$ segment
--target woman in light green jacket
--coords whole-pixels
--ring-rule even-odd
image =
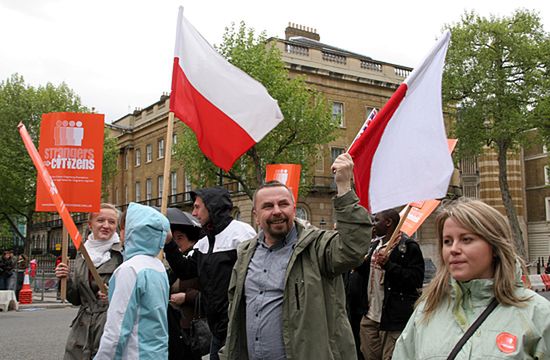
[[[423,294],[416,309],[396,344],[393,359],[446,359],[463,335],[494,298],[499,304],[462,347],[455,359],[550,359],[550,302],[532,291],[524,288],[521,279],[521,266],[515,251],[510,228],[505,218],[496,210],[480,201],[474,200],[461,200],[446,206],[437,217],[438,246],[441,264],[435,277]]]

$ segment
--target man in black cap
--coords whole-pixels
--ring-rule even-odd
[[[212,340],[210,352],[210,360],[218,360],[218,350],[223,346],[226,337],[228,320],[228,297],[227,293],[233,267],[237,258],[237,246],[243,241],[253,238],[256,234],[255,230],[248,224],[233,219],[230,215],[233,205],[228,191],[222,187],[200,189],[191,193],[194,204],[192,215],[198,219],[202,227],[204,235],[194,247],[192,256],[185,258],[178,256],[178,246],[172,241],[168,242],[165,247],[166,258],[172,269],[180,279],[188,279],[198,276],[203,300],[206,310],[208,322],[212,335]]]

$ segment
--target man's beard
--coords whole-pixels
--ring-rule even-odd
[[[271,219],[267,221],[267,229],[264,230],[273,238],[279,240],[283,240],[288,234],[290,230],[289,219],[286,217],[280,217],[282,218]],[[275,229],[273,225],[282,228],[280,229]]]

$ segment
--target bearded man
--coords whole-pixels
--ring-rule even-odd
[[[220,358],[240,360],[252,359],[356,359],[354,340],[345,307],[346,302],[343,280],[341,274],[360,264],[369,247],[372,226],[368,212],[358,204],[358,199],[351,186],[353,162],[349,154],[342,154],[335,161],[332,167],[338,192],[334,200],[334,206],[337,223],[336,230],[323,230],[306,224],[295,218],[296,208],[292,192],[284,185],[278,182],[270,182],[258,188],[253,199],[253,210],[260,233],[253,239],[239,245],[237,262],[233,269],[229,290],[229,325],[225,348],[221,351]]]

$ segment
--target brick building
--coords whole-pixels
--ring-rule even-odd
[[[268,40],[279,49],[290,76],[304,76],[306,83],[322,93],[332,106],[333,116],[341,121],[334,142],[322,145],[311,174],[301,174],[312,178],[313,186],[309,194],[297,200],[297,215],[322,228],[332,228],[333,218],[331,199],[335,193],[330,166],[334,158],[344,151],[349,145],[372,108],[381,108],[412,69],[408,67],[389,63],[344,50],[321,42],[319,34],[313,29],[290,23],[285,32],[285,39],[273,38]],[[164,93],[157,102],[135,111],[107,125],[117,139],[120,151],[118,159],[118,173],[110,184],[108,201],[122,207],[132,201],[159,206],[162,192],[166,129],[169,107],[169,97]],[[528,247],[528,253],[531,260],[550,255],[550,186],[549,153],[541,147],[534,146],[515,154],[510,153],[508,167],[510,187]],[[498,167],[495,154],[488,149],[484,154],[474,159],[461,161],[449,187],[450,197],[463,196],[482,199],[505,214],[498,185]],[[169,206],[176,206],[189,210],[191,205],[189,193],[194,187],[186,175],[184,165],[173,161],[170,173]],[[253,224],[251,202],[236,184],[224,184],[232,193],[235,207],[233,213],[234,217]],[[434,219],[430,217],[417,233],[425,257],[436,258]],[[36,235],[45,249],[55,249],[60,239],[60,230],[54,226],[41,226],[37,224]],[[173,142],[177,141],[177,135],[185,124],[175,120]]]

